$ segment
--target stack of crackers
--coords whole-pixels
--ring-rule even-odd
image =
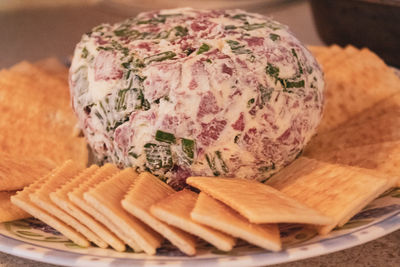
[[[85,140],[74,133],[77,121],[70,104],[70,100],[68,84],[68,69],[53,57],[33,63],[22,62],[8,69],[0,70],[0,110],[1,114],[0,129],[0,155],[1,159],[0,164],[0,222],[23,218],[31,215],[10,205],[9,197],[33,182],[38,178],[46,174],[56,166],[61,164],[68,159],[73,159],[85,166],[87,162],[88,153]]]
[[[321,235],[328,235],[334,228],[342,226],[369,203],[386,191],[400,185],[400,168],[396,168],[400,153],[400,132],[397,127],[400,123],[400,81],[392,69],[385,65],[381,59],[367,49],[357,49],[351,46],[345,47],[332,46],[310,48],[324,69],[326,77],[326,106],[323,118],[317,133],[301,157],[272,177],[264,184],[254,181],[236,178],[204,177],[189,177],[186,182],[198,191],[194,192],[187,189],[177,192],[159,179],[149,173],[137,173],[131,167],[120,171],[115,165],[107,164],[101,167],[95,165],[85,168],[77,161],[68,160],[45,175],[32,172],[35,181],[12,197],[10,201],[25,212],[29,213],[51,226],[82,247],[87,247],[94,244],[102,248],[110,247],[118,251],[124,251],[129,247],[136,251],[154,255],[166,240],[187,255],[195,255],[197,243],[202,239],[222,251],[233,250],[238,238],[270,251],[281,251],[280,224],[305,224]]]

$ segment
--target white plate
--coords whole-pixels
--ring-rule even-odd
[[[171,246],[165,244],[155,256],[149,256],[143,253],[126,252],[120,253],[110,249],[102,249],[94,247],[86,248],[80,248],[67,239],[39,221],[31,219],[17,221],[0,224],[0,251],[21,257],[54,264],[72,266],[144,266],[231,266],[254,266],[275,264],[303,259],[334,252],[365,243],[400,229],[400,187],[386,193],[366,207],[363,211],[358,214],[348,223],[339,229],[335,229],[330,235],[323,237],[316,236],[312,230],[300,225],[282,225],[281,232],[284,243],[284,248],[280,253],[269,252],[241,242],[233,251],[226,253],[217,250],[206,244],[202,244],[198,250],[198,255],[194,257],[185,256]]]

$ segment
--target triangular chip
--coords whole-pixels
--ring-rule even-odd
[[[18,155],[13,155],[8,153],[0,152],[0,191],[5,191],[20,190],[34,182],[40,177],[45,175],[52,170],[56,166],[51,162],[44,160],[46,159],[41,160],[36,158],[25,158]]]
[[[240,238],[250,243],[272,251],[277,251],[281,250],[281,245],[279,229],[277,224],[257,224],[251,223],[245,218],[235,211],[221,202],[213,198],[202,192],[201,192],[194,208],[191,213],[191,218],[197,222],[206,225],[235,237]]]
[[[100,237],[104,241],[116,250],[121,252],[125,250],[125,244],[117,237],[105,226],[94,218],[89,214],[73,203],[68,199],[68,193],[72,191],[77,187],[83,182],[91,177],[99,168],[97,165],[93,165],[83,171],[55,192],[50,193],[50,198],[56,205],[75,218],[80,222],[86,226]]]
[[[0,192],[0,222],[5,222],[10,221],[27,218],[32,217],[30,214],[12,204],[10,198],[12,196],[16,194],[16,192],[14,191],[4,191]]]
[[[55,191],[78,174],[82,170],[71,161],[67,161],[62,165],[62,170],[55,174],[50,176],[41,186],[29,195],[32,202],[55,217],[61,220],[75,229],[85,236],[89,240],[94,243],[98,246],[104,248],[108,246],[100,237],[87,227],[54,204],[49,197],[50,194]]]
[[[332,223],[332,219],[309,207],[287,196],[281,192],[269,186],[256,181],[236,178],[197,177],[190,177],[186,180],[188,184],[195,187],[208,194],[216,199],[221,201],[238,212],[252,223],[300,223],[326,225]]]
[[[386,142],[377,144],[360,146],[356,147],[343,149],[326,153],[321,153],[311,156],[316,159],[327,162],[359,167],[378,171],[386,174],[393,179],[394,183],[392,187],[398,180],[397,185],[400,186],[400,141],[395,141],[393,142]]]
[[[90,246],[90,242],[80,233],[73,228],[36,205],[31,201],[29,195],[39,188],[53,175],[57,175],[57,173],[63,171],[62,167],[59,167],[54,170],[48,175],[38,180],[29,186],[24,188],[24,190],[20,191],[15,195],[11,197],[11,202],[23,210],[47,224],[55,229],[61,233],[72,241],[78,245],[82,247],[86,247]]]
[[[185,189],[171,195],[155,204],[151,206],[150,211],[154,216],[168,224],[174,226],[199,237],[213,245],[217,248],[223,251],[230,251],[235,244],[235,240],[233,237],[214,229],[196,222],[189,216],[196,203],[198,195],[191,191]]]
[[[126,194],[137,178],[138,174],[131,168],[127,168],[108,179],[97,185],[84,194],[84,199],[98,211],[107,217],[124,233],[126,238],[131,239],[144,251],[148,254],[153,255],[156,253],[156,249],[160,246],[163,239],[161,236],[135,217],[125,211],[122,207],[121,202],[125,194]]]
[[[121,203],[123,208],[128,212],[135,216],[148,225],[167,239],[181,251],[188,255],[193,255],[197,252],[195,248],[196,242],[195,237],[175,227],[169,225],[155,218],[150,212],[150,206],[162,200],[175,192],[172,188],[150,173],[145,172],[140,174],[134,184],[127,193]]]
[[[385,191],[390,188],[390,180],[372,175],[370,171],[357,168],[326,163],[304,157],[301,157],[277,174],[272,177],[268,184],[279,190],[289,196],[309,206],[334,219],[334,222],[325,226],[319,227],[319,234],[326,234],[338,225],[340,226],[344,224],[365,206]]]

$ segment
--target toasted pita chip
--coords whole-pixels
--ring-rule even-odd
[[[186,182],[191,185],[197,188],[232,208],[238,212],[252,223],[301,223],[310,224],[327,225],[332,223],[332,219],[315,210],[310,208],[269,186],[256,181],[236,178],[195,177],[189,177]]]
[[[37,189],[29,195],[31,201],[39,207],[46,211],[55,217],[59,219],[72,227],[98,246],[102,248],[106,248],[107,244],[96,234],[87,227],[54,204],[50,199],[49,195],[55,191],[74,177],[82,170],[79,166],[75,165],[73,161],[68,161],[64,163],[61,171],[53,175],[46,181]]]
[[[50,193],[50,198],[56,205],[75,218],[94,232],[99,237],[106,243],[108,244],[116,250],[121,252],[125,250],[125,244],[117,237],[105,226],[99,222],[86,212],[78,206],[71,202],[68,198],[68,193],[77,187],[83,182],[91,177],[100,167],[93,165],[83,171],[78,175],[68,182],[55,192]],[[104,244],[103,247],[107,247]]]
[[[358,212],[369,203],[392,186],[394,181],[389,177],[380,175],[375,177],[370,171],[352,167],[326,163],[304,157],[301,157],[277,174],[272,177],[267,183],[289,196],[307,205],[334,219],[332,223],[318,228],[319,234],[328,234],[334,227],[343,225]]]
[[[150,212],[150,206],[162,200],[175,192],[172,188],[150,173],[145,172],[140,174],[134,184],[127,193],[121,203],[124,209],[148,225],[167,239],[181,251],[188,255],[192,255],[196,254],[196,241],[195,237],[177,228],[164,223],[153,216]]]
[[[16,194],[16,191],[3,191],[1,192],[0,193],[0,222],[5,222],[10,221],[27,218],[32,217],[30,214],[12,204],[10,198],[12,196]]]
[[[155,204],[151,205],[150,211],[154,216],[168,224],[174,226],[199,237],[213,245],[220,250],[225,251],[229,251],[232,249],[236,242],[234,238],[226,234],[196,222],[189,216],[197,200],[197,194],[191,191],[185,189],[171,195]]]
[[[335,44],[334,45],[328,46],[309,46],[308,48],[317,60],[320,65],[324,68],[325,64],[333,59],[337,54],[342,52],[344,50],[339,46]]]
[[[85,139],[72,136],[77,120],[70,106],[69,90],[67,84],[28,63],[21,63],[10,71],[4,70],[0,72],[0,111],[2,114],[2,119],[0,122],[0,146],[4,152],[35,158],[40,157],[44,157],[57,164],[61,164],[69,158],[86,165],[88,156]]]
[[[147,254],[154,255],[158,247],[160,247],[163,238],[142,222],[127,212],[122,207],[121,202],[125,194],[126,194],[137,178],[138,174],[131,168],[127,168],[108,179],[97,185],[84,194],[84,199],[94,208],[106,216],[125,234],[125,238],[132,239],[134,243],[138,244]]]
[[[30,199],[29,195],[42,186],[52,175],[56,175],[58,172],[63,171],[62,167],[58,167],[49,174],[33,183],[29,186],[24,188],[24,190],[20,191],[15,195],[10,198],[12,203],[28,213],[52,227],[61,233],[72,241],[78,245],[82,247],[86,247],[90,246],[90,242],[80,233],[65,223],[44,210],[35,205]]]
[[[350,57],[345,58],[336,68],[332,68],[325,72],[325,78],[327,86],[325,96],[325,106],[324,115],[318,129],[318,133],[322,133],[337,127],[358,114],[382,100],[389,97],[394,94],[398,93],[400,89],[400,80],[388,66],[377,56],[368,49],[363,49],[357,53]]]
[[[335,49],[333,53],[331,54],[331,58],[322,64],[323,64],[323,68],[324,72],[328,72],[333,68],[337,68],[337,66],[341,64],[342,61],[348,59],[358,53],[359,51],[358,49],[351,45],[347,45],[344,49]]]
[[[52,170],[56,166],[51,162],[50,162],[45,159],[40,160],[39,158],[26,158],[19,155],[13,155],[8,153],[0,152],[0,191],[6,191],[19,190],[32,183],[37,179],[43,176]]]
[[[313,158],[327,162],[359,167],[378,171],[388,175],[395,182],[390,186],[395,186],[397,179],[397,186],[400,186],[400,141],[395,141],[391,142],[388,142],[370,145],[367,145],[343,149],[336,151],[332,151],[328,153],[321,153],[312,155]]]
[[[375,106],[365,111],[360,115],[334,130],[319,135],[312,139],[303,155],[313,157],[318,154],[325,154],[329,151],[336,150],[340,150],[344,148],[366,145],[375,144],[385,142],[400,140],[400,93],[382,101]]]
[[[191,213],[191,218],[197,222],[206,225],[235,237],[240,238],[252,244],[259,246],[268,250],[277,251],[281,250],[281,245],[279,229],[277,224],[255,224],[251,223],[245,218],[235,211],[221,202],[213,198],[202,192],[201,191],[198,198],[195,206]]]

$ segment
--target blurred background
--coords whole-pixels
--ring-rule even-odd
[[[341,45],[352,44],[358,47],[368,47],[382,56],[391,65],[400,66],[400,54],[397,50],[400,45],[400,0],[249,0],[0,0],[0,68],[9,66],[22,60],[36,60],[54,55],[60,59],[65,60],[72,55],[75,44],[80,40],[81,35],[102,22],[114,23],[133,16],[142,11],[154,9],[190,6],[200,8],[239,8],[267,15],[289,26],[292,32],[304,43],[310,45],[319,45],[337,43]]]

